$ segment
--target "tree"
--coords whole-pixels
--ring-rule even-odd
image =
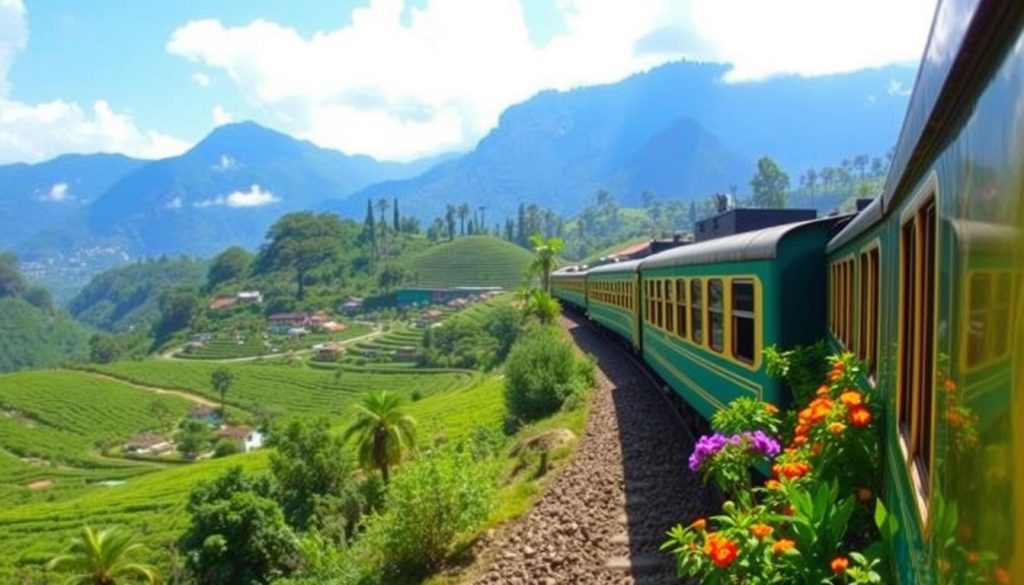
[[[488,206],[481,205],[478,206],[479,214],[478,226],[480,226],[480,230],[482,233],[486,231],[486,217],[485,213]]]
[[[451,205],[447,205],[446,208],[445,220],[447,229],[447,233],[449,241],[454,240],[455,224],[456,208]]]
[[[534,233],[529,239],[530,244],[532,245],[535,253],[535,257],[530,267],[530,272],[540,278],[543,292],[550,293],[550,273],[556,266],[557,256],[564,247],[564,242],[560,238],[554,237],[545,240],[543,236],[538,233]]]
[[[406,279],[408,275],[406,269],[401,265],[392,263],[388,263],[382,267],[378,274],[377,281],[380,288],[384,290],[389,290],[402,284]]]
[[[203,482],[190,492],[187,510],[191,518],[190,526],[180,540],[181,548],[185,551],[189,568],[200,578],[199,583],[206,585],[224,585],[244,583],[266,583],[288,575],[300,564],[300,542],[286,522],[281,508],[275,499],[275,490],[270,478],[265,476],[247,476],[240,467],[235,467],[211,482]]]
[[[270,268],[293,271],[297,286],[296,299],[303,300],[305,291],[304,284],[308,273],[324,264],[337,261],[346,243],[345,228],[338,216],[328,213],[316,215],[310,212],[295,212],[283,216],[270,227],[266,236],[267,241],[261,254],[261,264]]]
[[[25,301],[39,309],[45,311],[50,312],[54,310],[54,304],[52,296],[47,288],[40,286],[30,286],[23,292],[23,297]]]
[[[89,341],[90,353],[90,360],[94,363],[107,364],[115,361],[120,357],[121,349],[112,336],[97,334],[91,337]]]
[[[787,193],[790,185],[788,175],[780,169],[776,163],[770,158],[766,156],[758,160],[758,170],[750,182],[753,193],[752,202],[756,207],[767,208],[786,208]]]
[[[230,388],[233,382],[233,372],[226,367],[221,366],[214,370],[211,375],[211,386],[218,394],[220,398],[221,408],[221,416],[224,417],[226,413],[226,395]]]
[[[458,217],[460,221],[460,236],[466,236],[465,225],[465,220],[469,215],[470,211],[470,207],[467,203],[463,203],[458,206],[456,212]]]
[[[150,414],[157,420],[161,432],[168,430],[171,424],[173,417],[173,413],[165,400],[158,398],[154,398],[150,403],[149,410]]]
[[[393,197],[393,229],[396,234],[401,232],[401,226],[400,215],[397,197]]]
[[[194,287],[180,286],[165,291],[161,296],[159,304],[161,316],[156,326],[156,335],[158,339],[164,339],[171,334],[184,328],[190,324],[200,305],[200,301],[198,297],[198,292]]]
[[[244,279],[248,274],[253,259],[253,255],[240,246],[231,246],[216,256],[211,263],[207,278],[207,290],[213,290],[218,285],[225,282]]]
[[[340,527],[333,536],[338,540],[351,533],[358,519],[361,503],[352,473],[353,469],[342,438],[331,432],[329,422],[325,417],[313,421],[293,420],[276,434],[274,442],[276,449],[270,456],[270,469],[280,488],[279,497],[286,519],[290,525],[299,530],[331,528],[340,523]],[[341,510],[341,518],[330,517],[324,510]]]
[[[145,546],[134,541],[131,534],[115,529],[96,531],[86,525],[69,544],[67,552],[56,557],[47,564],[48,570],[73,574],[66,582],[69,585],[116,585],[120,583],[133,582],[138,579],[151,584],[158,582],[159,576],[156,568],[151,565],[133,561],[132,557],[145,552]]]
[[[371,248],[371,252],[373,256],[376,256],[377,251],[376,230],[376,224],[373,209],[372,201],[368,198],[367,203],[367,211],[365,221],[364,219],[363,239]]]
[[[11,251],[0,253],[0,298],[7,297],[16,297],[21,295],[27,287],[27,283],[22,275],[17,258]]]
[[[375,393],[368,393],[356,408],[357,419],[346,431],[345,440],[358,435],[358,461],[363,468],[367,469],[375,467],[380,470],[383,481],[387,483],[390,477],[390,467],[402,461],[415,447],[415,419],[399,410],[400,398],[386,391]]]
[[[211,439],[212,435],[209,425],[205,422],[200,420],[191,419],[184,422],[176,436],[177,450],[183,454],[187,459],[194,459],[208,447]]]

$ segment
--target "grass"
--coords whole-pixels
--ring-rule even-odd
[[[419,287],[496,286],[512,289],[521,285],[523,275],[532,259],[530,252],[514,244],[489,236],[469,236],[458,238],[451,242],[432,247],[413,257],[410,262]]]

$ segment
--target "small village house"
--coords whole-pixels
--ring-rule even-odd
[[[310,325],[310,317],[305,313],[280,313],[271,315],[267,319],[267,328],[270,333],[277,334],[288,334],[290,330],[304,328]]]
[[[239,425],[237,426],[225,426],[217,432],[218,438],[234,442],[238,448],[240,452],[246,453],[262,447],[265,439],[263,435],[260,431],[245,425]]]

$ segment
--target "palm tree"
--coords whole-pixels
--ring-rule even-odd
[[[525,306],[525,314],[528,316],[534,316],[543,324],[547,325],[553,323],[559,314],[561,309],[559,302],[551,295],[544,291],[535,289],[531,291]]]
[[[377,393],[368,393],[357,407],[357,420],[346,430],[345,439],[358,435],[358,457],[360,465],[365,469],[378,468],[385,484],[389,481],[390,467],[402,461],[409,452],[415,450],[415,419],[399,410],[401,400],[398,396],[384,391]]]
[[[538,232],[529,237],[529,242],[533,247],[536,255],[534,260],[530,267],[531,272],[540,276],[543,292],[550,293],[550,274],[556,266],[557,258],[558,253],[564,248],[564,241],[560,238],[554,237],[546,239]]]
[[[465,219],[469,216],[470,208],[468,204],[464,203],[459,205],[457,209],[457,215],[460,221],[460,235],[464,236],[466,235],[465,228]]]
[[[142,544],[133,541],[131,534],[112,529],[96,532],[86,525],[69,545],[67,552],[52,559],[47,565],[47,570],[72,573],[71,577],[66,581],[66,585],[115,585],[139,579],[151,584],[156,583],[159,577],[155,566],[133,562],[129,558],[146,549]]]

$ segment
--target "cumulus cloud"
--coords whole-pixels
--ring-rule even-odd
[[[223,195],[210,199],[202,200],[193,204],[198,208],[205,208],[215,206],[225,206],[233,208],[245,208],[258,207],[272,204],[281,201],[272,192],[264,190],[257,184],[253,184],[248,191],[235,191],[227,195]]]
[[[58,99],[40,103],[24,103],[10,96],[7,75],[11,64],[18,53],[26,47],[28,36],[25,7],[20,0],[0,0],[0,164],[19,161],[34,162],[47,159],[66,152],[119,152],[143,158],[159,158],[179,154],[188,148],[189,144],[170,135],[138,127],[129,114],[116,112],[107,101],[97,100],[87,109],[76,103]]]
[[[165,208],[171,210],[177,210],[183,208],[183,202],[181,196],[177,196],[168,201],[164,206]]]
[[[196,84],[202,87],[207,87],[211,84],[211,80],[209,76],[201,72],[195,72],[191,77],[192,81]]]
[[[915,62],[921,55],[933,0],[909,0],[894,6],[882,0],[867,0],[853,4],[800,0],[760,3],[743,0],[638,0],[626,3],[597,0],[560,0],[557,4],[564,30],[539,46],[532,40],[519,0],[429,0],[424,7],[406,7],[401,0],[371,0],[368,6],[356,8],[346,27],[305,36],[292,28],[260,19],[243,26],[226,26],[216,19],[193,20],[174,31],[166,46],[170,53],[224,72],[248,101],[267,111],[281,128],[325,146],[392,159],[403,159],[470,146],[495,125],[502,110],[545,88],[561,89],[616,80],[671,60],[686,58],[734,63],[728,82],[751,81],[781,74],[818,75],[898,62]]]
[[[68,200],[71,196],[69,192],[69,188],[67,182],[57,182],[40,198],[45,201],[56,202],[63,202]]]
[[[234,119],[233,115],[220,105],[218,104],[212,108],[212,117],[214,126],[217,127],[231,123]]]

